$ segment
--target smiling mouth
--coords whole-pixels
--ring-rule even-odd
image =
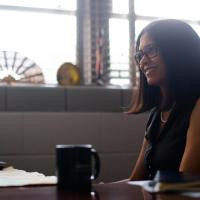
[[[150,73],[152,71],[156,69],[156,67],[149,67],[144,70],[144,71],[146,75]]]

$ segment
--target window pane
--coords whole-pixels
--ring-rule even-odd
[[[44,73],[46,82],[49,83],[56,83],[56,72],[59,66],[64,62],[69,62],[76,63],[76,17],[72,16],[53,14],[49,14],[28,12],[6,11],[0,11],[0,23],[3,28],[1,32],[0,42],[1,50],[17,51],[35,61],[42,69]]]
[[[152,21],[142,20],[136,20],[135,23],[135,36],[136,36],[135,38],[137,39],[139,34],[145,26],[146,26]],[[196,24],[190,24],[191,26],[198,34],[200,37],[200,26]]]
[[[112,12],[115,13],[124,14],[128,14],[129,10],[129,0],[112,0]]]
[[[200,36],[200,26],[198,25],[191,25],[194,30],[196,31],[199,36]]]
[[[116,79],[112,78],[114,79],[111,79],[110,83],[114,85],[122,85],[120,86],[130,85],[130,79],[114,78]]]
[[[135,23],[135,37],[137,41],[138,36],[144,27],[148,25],[151,21],[143,20],[136,20]]]
[[[135,10],[136,14],[141,15],[148,16],[152,16],[168,18],[187,19],[195,20],[199,20],[200,16],[199,7],[199,1],[197,0],[168,0],[164,1],[160,0],[135,0]]]
[[[118,73],[120,76],[120,72],[123,71],[129,72],[129,24],[128,20],[124,19],[115,19],[111,18],[109,21],[109,27],[110,47],[110,67],[111,71]],[[119,79],[119,76],[118,79],[111,79],[111,83],[121,85],[126,84],[130,84],[130,80],[128,78],[123,80]],[[119,30],[119,26],[120,28],[120,33]]]
[[[20,6],[28,7],[43,8],[59,9],[63,9],[75,11],[76,9],[76,1],[74,0],[0,0],[0,5]]]

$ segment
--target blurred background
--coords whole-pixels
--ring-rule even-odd
[[[143,27],[153,20],[164,18],[173,18],[182,19],[190,23],[199,34],[200,28],[199,24],[200,14],[198,10],[198,0],[99,0],[0,0],[0,50],[18,52],[32,59],[40,67],[44,77],[44,83],[49,84],[57,84],[56,74],[59,67],[65,62],[69,62],[77,66],[80,72],[80,85],[108,85],[131,86],[137,84],[137,70],[133,62],[134,44],[138,34]]]

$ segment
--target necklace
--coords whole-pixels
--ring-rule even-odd
[[[161,123],[165,124],[167,122],[168,118],[167,116],[167,119],[164,119],[163,116],[163,112],[161,111],[160,115],[160,119]],[[173,109],[175,105],[175,102],[169,110],[169,115]]]
[[[167,122],[167,118],[166,121],[163,117],[163,112],[161,111],[160,115],[160,119],[163,124],[165,124]]]

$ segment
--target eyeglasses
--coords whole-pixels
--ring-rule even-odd
[[[152,58],[157,56],[159,52],[158,47],[157,47],[153,44],[151,44],[147,46],[142,50],[137,51],[135,55],[135,59],[138,64],[139,64],[142,59],[144,56],[145,54],[148,58]]]

